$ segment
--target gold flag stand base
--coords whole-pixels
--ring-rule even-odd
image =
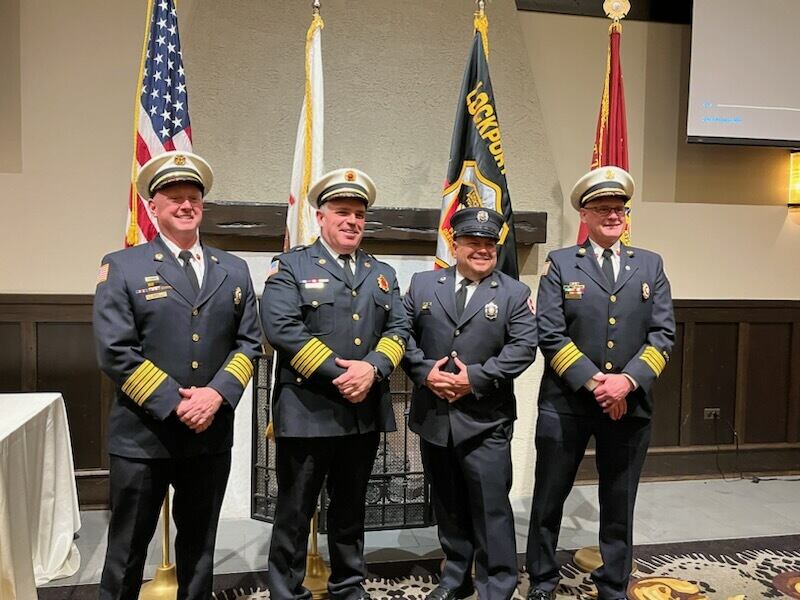
[[[314,515],[311,522],[310,541],[310,548],[307,555],[306,568],[306,574],[302,585],[311,593],[313,600],[327,600],[329,597],[327,585],[330,574],[329,570],[318,550],[318,545],[317,541],[318,533],[318,510]]]
[[[599,568],[603,563],[598,546],[589,546],[580,549],[576,552],[573,558],[574,563],[582,572],[591,572]],[[632,572],[635,572],[639,569],[637,564],[634,560],[632,563]]]
[[[169,492],[168,490],[162,508],[163,531],[162,540],[162,564],[157,567],[154,579],[142,585],[139,596],[139,600],[176,600],[178,589],[175,564],[170,563],[169,550],[170,539],[169,532],[169,521],[170,517],[169,502]]]
[[[176,568],[173,563],[165,567],[161,566],[157,567],[155,575],[153,579],[142,586],[138,600],[176,600],[177,596],[177,589]]]

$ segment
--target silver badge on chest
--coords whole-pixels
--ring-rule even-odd
[[[486,304],[484,308],[484,313],[485,317],[489,320],[494,320],[497,318],[499,309],[496,303],[492,301]]]

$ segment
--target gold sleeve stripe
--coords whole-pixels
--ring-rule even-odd
[[[653,371],[659,377],[666,365],[666,360],[656,348],[652,346],[647,346],[640,356],[639,358],[645,362]]]
[[[245,384],[249,379],[251,374],[247,368],[243,366],[239,363],[232,360],[226,365],[225,370],[229,372],[241,380],[244,380]]]
[[[156,366],[149,360],[145,360],[142,364],[137,367],[124,383],[122,387],[122,391],[135,402],[140,405],[144,404],[163,381],[167,378],[167,374]]]
[[[250,377],[245,375],[237,366],[232,363],[229,363],[224,370],[229,373],[238,380],[242,387],[246,387],[248,380],[249,382]]]
[[[309,378],[332,353],[332,350],[317,338],[311,338],[295,355],[290,362],[290,366],[305,378]]]
[[[226,366],[224,371],[228,372],[236,378],[244,388],[252,376],[253,372],[253,368],[252,363],[248,357],[241,353],[236,353]]]
[[[380,352],[386,355],[395,368],[398,366],[404,354],[404,349],[402,345],[393,339],[384,337],[380,339],[376,347],[376,351]]]
[[[298,362],[297,369],[299,371],[304,371],[308,369],[310,365],[315,364],[321,356],[328,356],[327,351],[328,349],[324,344],[320,343],[308,354],[306,355],[304,359]]]
[[[322,364],[332,353],[332,350],[326,347],[324,351],[317,356],[308,366],[306,370],[307,373],[306,378],[310,377]]]
[[[643,351],[643,356],[646,356],[651,359],[654,364],[658,367],[659,373],[665,368],[666,364],[666,360],[655,347],[649,346]]]
[[[252,362],[247,356],[240,352],[236,352],[231,360],[231,363],[237,363],[242,367],[248,372],[252,374],[253,367]]]
[[[583,356],[583,354],[572,341],[558,351],[551,360],[551,366],[560,377],[578,360]]]

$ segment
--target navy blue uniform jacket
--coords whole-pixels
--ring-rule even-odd
[[[408,336],[408,327],[394,269],[362,251],[357,250],[355,275],[352,289],[346,285],[343,270],[319,241],[310,246],[298,248],[278,256],[274,262],[264,288],[261,307],[262,324],[268,341],[278,352],[277,382],[273,397],[273,424],[277,437],[325,437],[394,430],[396,423],[391,403],[388,377],[400,362]],[[376,366],[381,380],[376,381],[363,402],[354,404],[345,399],[331,381],[346,371],[334,363],[336,358],[363,360]]]
[[[414,386],[409,428],[431,444],[447,446],[450,435],[456,445],[502,423],[512,421],[517,417],[513,381],[534,361],[537,341],[534,315],[529,305],[530,289],[524,284],[498,271],[484,278],[473,293],[460,318],[457,316],[455,300],[455,267],[443,270],[422,272],[414,275],[405,298],[405,307],[412,329],[403,365]],[[453,370],[453,358],[457,356],[467,367],[468,376],[473,392],[452,403],[438,398],[424,383],[436,361],[445,356],[451,357],[446,370]]]
[[[152,242],[112,253],[103,258],[95,295],[93,322],[99,366],[117,385],[116,399],[110,411],[109,453],[130,458],[152,458],[185,457],[226,451],[232,446],[234,409],[253,372],[252,360],[261,353],[261,338],[254,292],[246,263],[241,259],[221,250],[203,246],[205,268],[204,283],[195,301],[186,273],[158,235]],[[197,434],[181,423],[174,412],[181,399],[178,387],[213,387],[223,396],[224,402],[207,431]]]
[[[567,414],[589,415],[602,411],[593,396],[583,385],[596,373],[627,373],[640,386],[627,397],[629,415],[650,418],[653,410],[651,387],[667,364],[674,339],[675,326],[670,288],[660,256],[650,251],[620,245],[620,270],[615,284],[610,286],[588,242],[582,246],[573,246],[550,252],[540,282],[537,301],[537,321],[540,347],[546,361],[539,397],[539,407]]]

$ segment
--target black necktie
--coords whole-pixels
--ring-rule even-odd
[[[350,263],[352,259],[351,254],[340,254],[339,257],[343,262],[343,268],[345,281],[349,288],[353,288],[353,272]]]
[[[456,304],[456,308],[458,317],[462,316],[466,304],[467,292],[467,287],[473,282],[470,280],[466,278],[462,279],[460,287],[455,296]]]
[[[190,262],[192,259],[192,253],[187,250],[182,250],[179,254],[179,258],[183,260],[183,269],[196,296],[199,292],[199,285],[197,275]]]
[[[615,279],[613,266],[612,261],[612,250],[608,248],[604,249],[602,254],[603,258],[602,270],[606,276],[609,282],[612,287],[615,283]]]

